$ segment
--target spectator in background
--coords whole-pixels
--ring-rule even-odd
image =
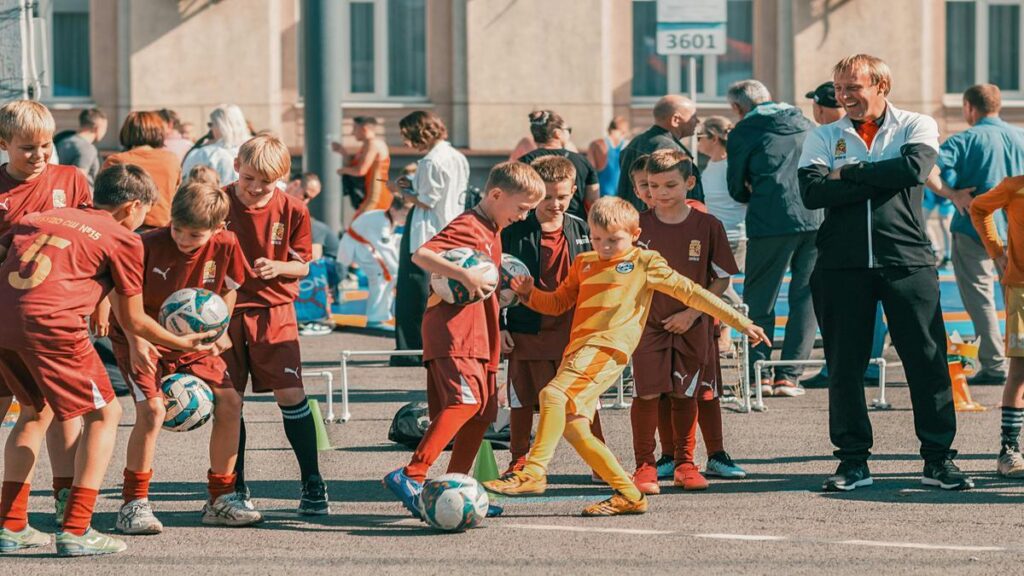
[[[588,148],[587,157],[590,162],[598,172],[599,187],[601,196],[616,195],[621,171],[620,160],[621,152],[628,143],[629,125],[625,117],[617,116],[612,119],[607,129],[608,136],[593,141]]]
[[[144,169],[154,182],[159,193],[156,201],[146,216],[142,226],[147,228],[168,226],[170,220],[170,206],[172,198],[182,182],[182,169],[177,157],[171,152],[163,148],[165,125],[160,115],[152,111],[130,112],[124,122],[119,135],[120,142],[125,151],[110,155],[103,164],[103,168],[119,164],[134,164]]]
[[[364,198],[357,208],[354,218],[369,210],[384,210],[392,203],[392,196],[388,186],[390,163],[390,155],[388,147],[384,140],[377,137],[378,120],[370,116],[358,116],[353,119],[353,135],[361,144],[359,151],[351,157],[344,167],[338,170],[338,175],[363,178]],[[334,142],[331,148],[341,155],[344,151],[340,143]]]
[[[816,234],[822,220],[821,210],[807,210],[801,200],[797,169],[804,140],[815,127],[799,109],[787,104],[773,102],[767,88],[755,79],[734,83],[727,91],[727,98],[733,110],[740,118],[729,135],[727,180],[729,193],[735,201],[748,204],[746,216],[747,249],[744,266],[744,302],[749,308],[749,317],[768,333],[774,332],[776,302],[787,271],[791,272],[788,294],[789,311],[781,356],[781,360],[805,360],[809,358],[815,339],[817,326],[811,296],[810,279],[817,256]],[[764,395],[799,396],[805,392],[799,381],[804,368],[796,366],[778,366],[771,378],[771,371],[751,375],[752,382],[759,383]],[[771,347],[761,344],[751,350],[751,371],[756,360],[770,360]]]
[[[814,90],[805,94],[805,97],[813,101],[812,108],[812,112],[814,120],[817,124],[822,125],[828,124],[837,121],[845,116],[845,112],[841,106],[836,100],[834,84],[831,80],[820,85]]]
[[[200,182],[209,184],[220,188],[221,186],[217,173],[210,167],[202,165],[197,165],[192,168],[183,180],[190,182]]]
[[[181,137],[191,142],[195,142],[197,138],[195,130],[195,124],[191,122],[181,122]]]
[[[180,118],[176,112],[166,108],[158,111],[166,126],[164,142],[164,147],[175,154],[179,159],[179,161],[183,161],[186,155],[191,149],[193,145],[193,141],[183,137],[182,132],[182,124]]]
[[[235,167],[235,159],[242,144],[252,136],[245,117],[240,108],[234,105],[221,105],[212,111],[209,118],[209,134],[200,139],[187,154],[181,168],[187,174],[194,165],[205,165],[215,169],[223,186],[236,182],[238,177]]]
[[[339,244],[338,237],[327,224],[311,216],[312,263],[323,263],[323,268],[318,271],[311,268],[308,278],[318,280],[311,285],[301,286],[299,290],[311,292],[322,286],[321,282],[326,282],[331,298],[327,300],[325,314],[330,315],[330,302],[336,294],[339,277],[337,260]],[[322,184],[316,173],[306,172],[299,178],[291,180],[285,189],[286,194],[300,200],[307,205],[322,192]],[[306,322],[300,327],[300,334],[312,336],[331,334],[333,322],[329,319]],[[322,277],[326,272],[326,280]],[[307,300],[316,300],[311,297]]]
[[[628,171],[637,157],[665,148],[682,151],[694,159],[693,155],[680,140],[694,134],[699,121],[695,104],[686,97],[677,95],[667,95],[658,100],[653,109],[654,124],[647,130],[634,138],[622,151],[620,157],[620,168],[622,172]],[[629,178],[620,178],[617,195],[633,204],[640,212],[647,209],[647,205],[636,196]],[[700,171],[695,160],[693,164],[694,173],[697,183],[687,194],[687,199],[696,200],[703,203],[705,199]]]
[[[546,156],[560,156],[569,159],[576,169],[576,188],[569,207],[566,212],[581,219],[586,219],[586,208],[600,196],[599,184],[596,170],[582,154],[569,150],[566,146],[571,140],[571,129],[561,116],[550,110],[538,110],[530,113],[529,117],[531,134],[539,147],[517,159],[528,165],[538,158]]]
[[[467,159],[447,141],[447,129],[440,117],[430,111],[415,111],[401,119],[399,126],[402,137],[408,145],[426,154],[418,161],[415,175],[411,178],[405,177],[399,178],[398,187],[413,205],[408,215],[400,249],[395,313],[396,319],[396,345],[398,350],[422,350],[421,325],[426,306],[429,275],[412,262],[413,253],[465,210],[464,198],[468,187],[470,169]],[[392,365],[422,365],[421,357],[395,356],[391,360]]]
[[[952,235],[952,264],[960,295],[979,339],[979,371],[967,381],[971,384],[1001,384],[1005,382],[1008,368],[994,300],[995,265],[989,257],[967,211],[973,197],[984,194],[1008,177],[1024,174],[1024,131],[1000,119],[1001,95],[999,88],[992,84],[980,84],[968,88],[963,94],[962,107],[963,118],[971,128],[949,137],[940,147],[936,168],[929,176],[927,186],[938,195],[951,199],[957,208],[950,227]],[[999,233],[1005,235],[1005,216],[1000,212],[995,219]]]
[[[56,148],[60,164],[78,167],[85,175],[91,187],[94,179],[100,168],[99,154],[95,144],[105,136],[108,126],[108,122],[104,113],[98,107],[81,110],[78,119],[79,128],[75,133],[59,141]]]
[[[940,268],[945,268],[951,265],[952,258],[952,239],[951,226],[956,208],[950,199],[937,195],[932,190],[925,188],[922,206],[922,217],[927,233]],[[933,227],[930,221],[933,213],[937,215],[937,224]]]

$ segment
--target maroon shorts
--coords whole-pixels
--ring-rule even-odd
[[[636,353],[633,356],[634,397],[647,397],[668,394],[691,397],[701,400],[711,400],[719,395],[720,378],[717,365],[701,364],[684,356],[682,352],[674,348],[666,348],[661,350]]]
[[[0,348],[0,374],[20,403],[42,410],[47,404],[51,406],[58,420],[65,421],[102,408],[115,400],[115,394],[102,361],[88,339],[83,339],[73,345],[45,353],[4,348]]]
[[[508,395],[510,408],[535,407],[539,406],[539,392],[555,377],[561,360],[510,360],[508,362]]]
[[[428,410],[432,420],[443,408],[456,405],[477,405],[475,419],[493,422],[497,415],[496,373],[487,368],[487,361],[482,359],[441,357],[426,361]]]
[[[227,373],[226,363],[221,357],[205,354],[180,356],[172,359],[162,358],[157,361],[157,374],[138,373],[131,367],[129,347],[113,340],[113,349],[119,370],[131,388],[135,401],[139,402],[153,398],[162,397],[160,382],[165,376],[176,373],[188,374],[196,377],[208,384],[212,388],[232,388],[233,384]]]
[[[244,393],[248,381],[251,376],[253,392],[269,392],[281,389],[302,388],[301,358],[295,309],[292,303],[268,308],[249,308],[236,311],[231,320],[228,332],[233,347],[222,354],[232,382],[238,391]]]

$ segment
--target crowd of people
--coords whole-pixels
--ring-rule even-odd
[[[241,527],[262,521],[246,482],[244,391],[272,393],[299,468],[301,514],[328,514],[331,508],[316,449],[314,418],[303,388],[299,335],[324,332],[315,321],[301,327],[303,294],[321,273],[329,296],[356,268],[367,279],[369,328],[393,325],[397,349],[422,351],[422,357],[396,356],[391,362],[426,367],[430,425],[408,465],[388,473],[383,482],[416,518],[418,494],[440,452],[454,442],[448,472],[468,473],[498,406],[497,367],[506,358],[512,442],[509,468],[485,488],[509,496],[544,493],[555,446],[564,437],[614,495],[583,510],[585,517],[645,513],[665,478],[684,490],[706,490],[709,477],[742,478],[747,474],[726,451],[720,401],[724,388],[720,358],[731,349],[730,328],[749,337],[751,360],[771,358],[779,293],[788,282],[788,312],[780,359],[807,360],[820,329],[827,368],[807,381],[793,364],[750,376],[766,396],[801,397],[807,385],[829,387],[829,430],[839,464],[822,489],[845,492],[873,484],[868,464],[873,441],[864,395],[865,373],[885,328],[904,364],[924,464],[921,483],[949,490],[971,489],[975,483],[953,463],[956,427],[936,264],[947,258],[980,341],[981,369],[972,382],[1004,384],[998,474],[1024,478],[1018,439],[1024,416],[1024,233],[1019,195],[1024,182],[1024,131],[1001,120],[999,87],[974,85],[963,94],[963,116],[971,128],[940,142],[935,119],[895,107],[888,97],[894,81],[886,62],[862,53],[836,63],[831,80],[808,92],[814,121],[752,79],[734,83],[725,95],[733,115],[700,118],[695,103],[680,95],[666,95],[653,106],[651,127],[632,136],[625,118],[612,118],[605,135],[578,152],[568,121],[554,110],[536,110],[527,117],[530,133],[509,160],[493,166],[479,199],[470,193],[470,162],[449,141],[444,121],[432,111],[414,111],[398,123],[402,140],[423,157],[391,179],[391,156],[375,117],[353,118],[354,154],[335,143],[345,160],[337,175],[356,215],[340,234],[308,214],[326,175],[292,172],[290,150],[273,134],[255,131],[236,105],[219,106],[209,114],[209,131],[193,143],[188,128],[172,110],[130,112],[119,130],[120,151],[103,158],[96,147],[108,128],[101,110],[83,110],[77,130],[56,135],[53,117],[43,104],[21,99],[0,106],[0,147],[10,158],[0,169],[0,292],[0,322],[15,328],[0,332],[0,418],[16,397],[22,409],[7,442],[0,502],[0,554],[49,544],[49,537],[28,525],[28,498],[35,460],[45,436],[50,456],[60,555],[119,553],[126,543],[90,525],[122,412],[102,357],[107,356],[133,394],[137,416],[129,439],[117,530],[128,535],[162,532],[147,493],[164,407],[159,378],[184,373],[206,381],[216,398],[203,524]],[[164,298],[183,287],[204,287],[222,296],[232,313],[227,333],[175,336],[155,322]],[[597,411],[599,397],[630,367],[635,393],[630,414],[635,468],[629,474],[606,445]],[[501,310],[491,279],[444,259],[444,251],[469,246],[500,262],[504,252],[519,258],[531,273],[510,280],[520,305]],[[942,198],[954,206],[949,254],[937,254],[925,222]],[[460,307],[430,293],[432,273],[460,282],[475,301]],[[1000,337],[993,286],[1001,277],[1006,295],[1006,340]],[[694,460],[698,429],[708,450],[703,467]],[[530,438],[535,410],[540,416],[535,438]],[[732,277],[744,273],[742,296]]]

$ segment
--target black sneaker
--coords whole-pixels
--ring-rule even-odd
[[[865,461],[841,461],[838,467],[836,473],[826,479],[823,485],[823,490],[831,492],[844,491],[851,491],[857,488],[873,485],[873,479]]]
[[[946,490],[968,490],[974,488],[974,482],[968,475],[960,470],[951,459],[944,459],[925,463],[921,483],[927,486],[934,486]]]
[[[297,512],[302,515],[326,515],[330,513],[326,484],[319,475],[311,475],[303,484],[302,494]]]
[[[801,381],[800,384],[806,389],[827,389],[829,386],[829,376],[820,372],[812,377]]]

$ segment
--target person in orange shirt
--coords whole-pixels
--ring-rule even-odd
[[[103,164],[103,169],[119,164],[134,164],[146,171],[156,185],[159,197],[144,220],[142,230],[166,226],[170,223],[170,204],[175,192],[181,184],[181,164],[176,154],[163,147],[166,129],[166,125],[159,113],[150,111],[138,111],[129,113],[122,126],[119,137],[120,142],[126,151],[111,155]]]
[[[1000,274],[1005,300],[1005,352],[1009,362],[1009,369],[1002,395],[1001,448],[997,461],[997,473],[1004,478],[1024,478],[1024,459],[1019,448],[1019,437],[1024,417],[1024,175],[1005,178],[1001,183],[984,194],[974,197],[969,206],[971,220],[978,231],[987,252],[994,262]],[[994,214],[1001,209],[1005,210],[1008,220],[1006,245],[1000,237]]]
[[[587,463],[615,492],[612,497],[583,509],[583,516],[607,516],[645,513],[648,507],[648,500],[636,487],[610,450],[591,433],[590,426],[600,396],[616,382],[640,340],[655,291],[669,295],[695,309],[720,319],[757,342],[768,341],[764,331],[705,289],[672,269],[659,253],[634,246],[640,236],[639,213],[622,198],[608,196],[596,200],[588,215],[594,251],[581,254],[573,262],[569,274],[554,292],[534,290],[532,277],[516,277],[511,284],[526,306],[543,314],[557,316],[576,306],[570,340],[555,378],[540,393],[540,421],[535,441],[523,470],[514,471],[483,485],[490,492],[508,495],[542,494],[546,489],[547,469],[559,439],[563,435]]]
[[[390,166],[390,156],[387,144],[381,139],[377,138],[377,119],[370,116],[358,116],[353,119],[353,136],[362,144],[359,151],[352,157],[348,165],[338,170],[339,175],[346,176],[363,177],[365,182],[364,187],[365,195],[355,214],[356,217],[367,211],[374,210],[388,210],[392,201],[392,195],[387,185]],[[341,152],[340,144],[336,143],[332,146],[336,151]]]

